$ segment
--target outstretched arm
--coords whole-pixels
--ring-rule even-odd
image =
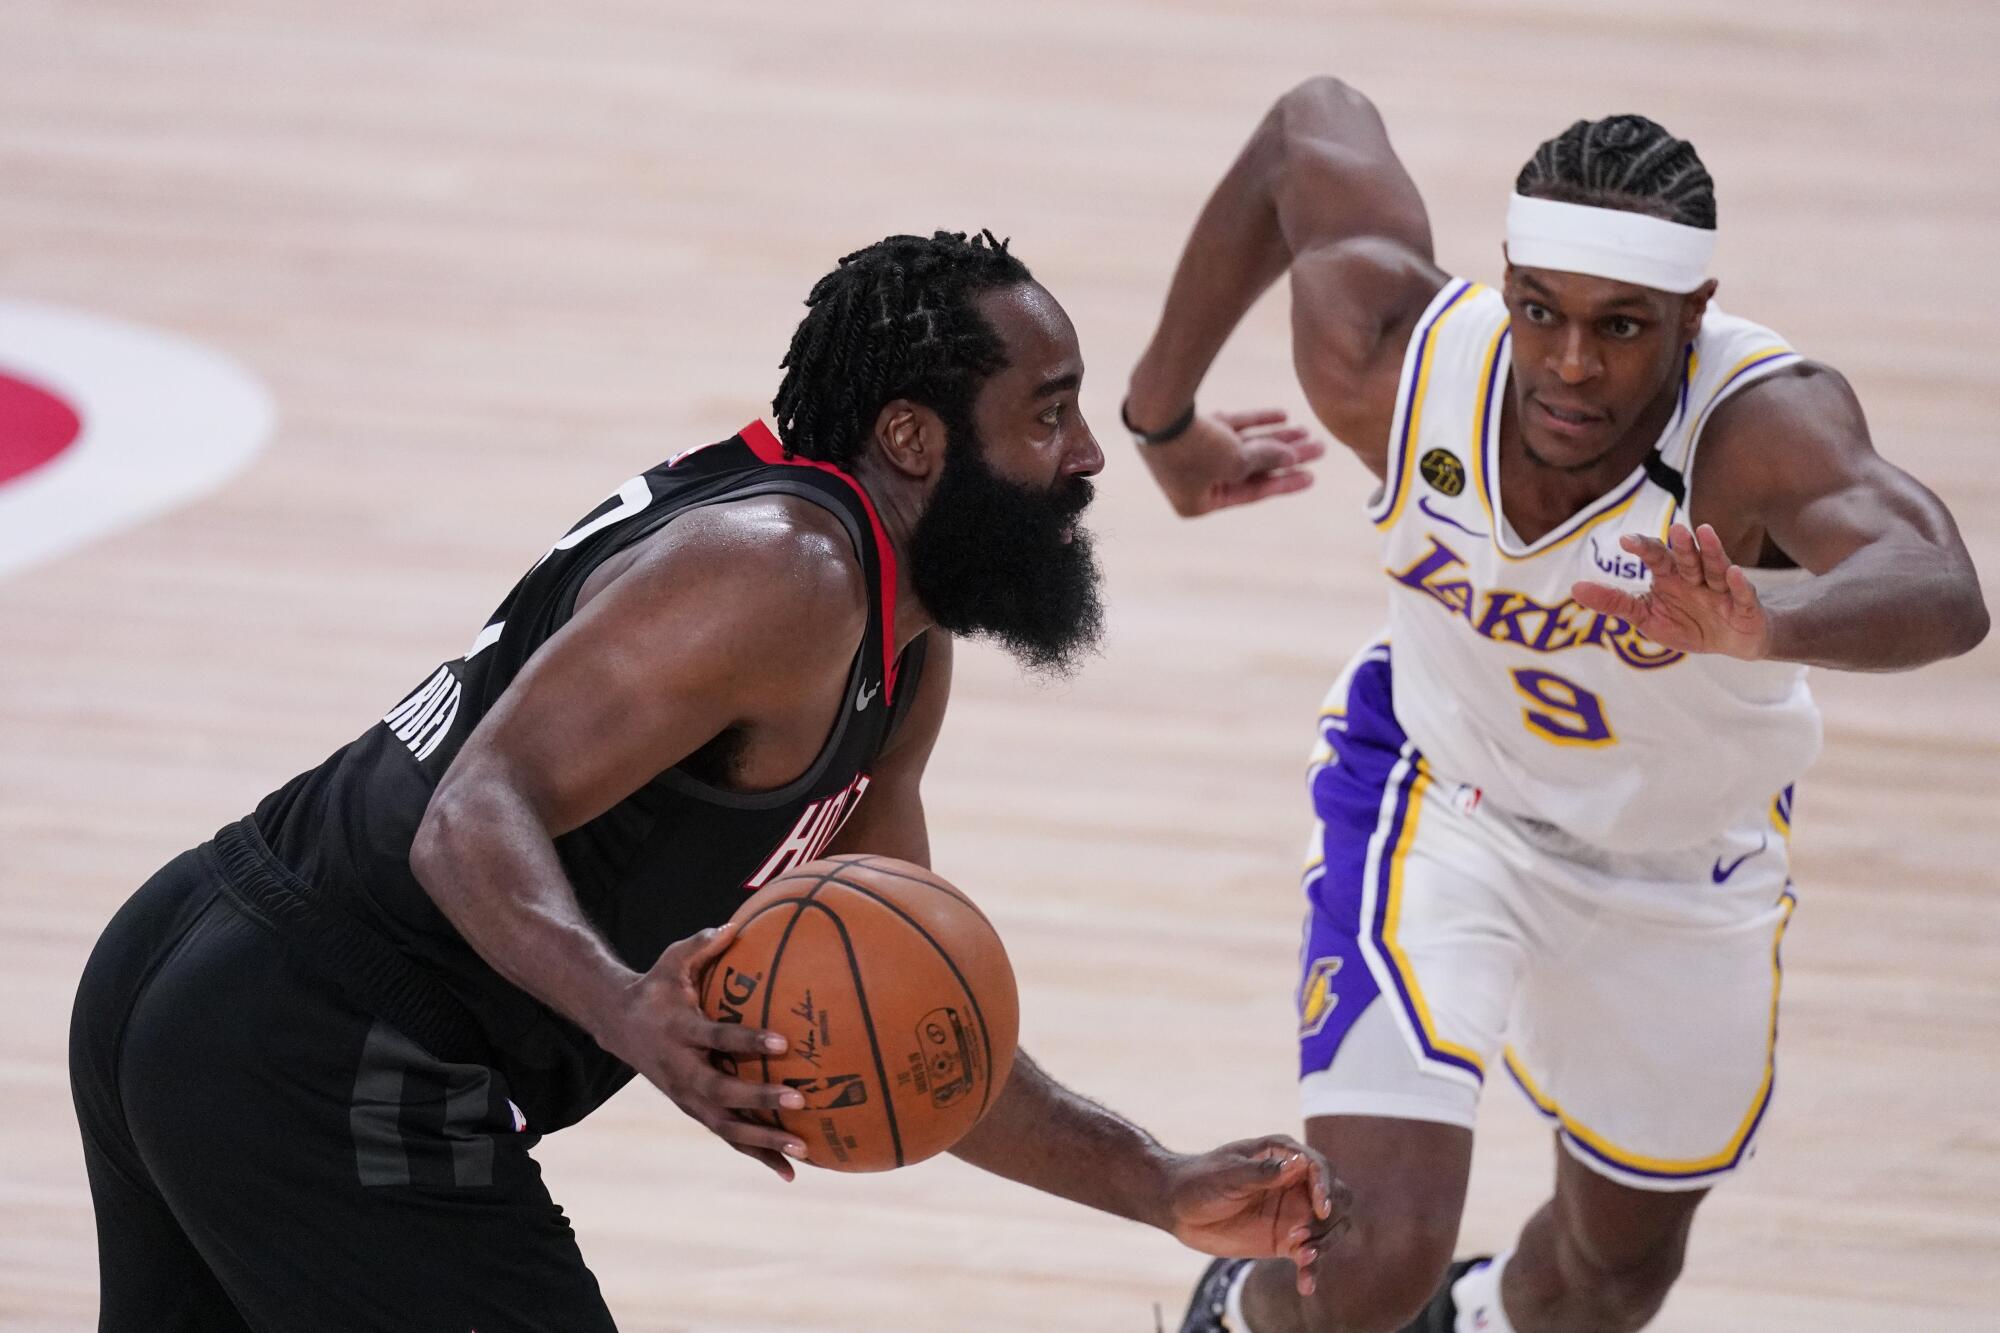
[[[1716,520],[1673,530],[1666,542],[1627,536],[1624,546],[1646,562],[1652,586],[1638,595],[1588,581],[1573,589],[1579,604],[1623,618],[1668,647],[1863,671],[1904,670],[1968,651],[1983,639],[1991,623],[1972,562],[1949,512],[1934,493],[1875,452],[1859,403],[1844,379],[1830,369],[1809,364],[1748,388],[1717,411],[1697,458],[1693,500]],[[1763,595],[1727,552],[1755,552],[1772,545],[1816,577]]]
[[[1168,1231],[1190,1246],[1221,1255],[1291,1258],[1299,1267],[1302,1290],[1310,1290],[1313,1258],[1345,1194],[1317,1154],[1282,1136],[1233,1143],[1201,1155],[1171,1154],[1142,1129],[1051,1079],[1026,1052],[1019,1052],[1006,1083],[985,1116],[952,1151],[964,1160],[1039,1190]],[[877,766],[867,795],[835,841],[834,852],[887,854],[929,867],[929,844],[920,791],[921,779],[945,713],[951,673],[951,639],[933,630],[918,695]]]
[[[1132,374],[1127,407],[1129,425],[1157,432],[1185,414],[1217,353],[1257,297],[1289,270],[1292,275],[1295,362],[1315,413],[1379,474],[1393,403],[1393,379],[1373,393],[1389,345],[1397,361],[1407,326],[1445,279],[1431,261],[1431,236],[1421,199],[1390,145],[1380,118],[1366,98],[1335,78],[1315,78],[1285,93],[1268,112],[1212,195],[1195,224],[1172,281],[1158,328]],[[1202,418],[1170,443],[1145,447],[1144,456],[1170,499],[1184,516],[1303,487],[1309,479],[1296,468],[1320,453],[1303,432],[1284,429],[1281,414],[1252,413]]]
[[[1139,1127],[1060,1084],[1022,1051],[998,1100],[952,1152],[968,1162],[1041,1191],[1165,1230],[1193,1249],[1226,1257],[1283,1257],[1295,1263],[1300,1294],[1312,1293],[1314,1262],[1326,1235],[1342,1228],[1350,1196],[1318,1154],[1284,1135],[1237,1141],[1200,1154],[1171,1153]]]

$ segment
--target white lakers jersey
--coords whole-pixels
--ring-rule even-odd
[[[1381,532],[1390,595],[1394,713],[1437,777],[1471,784],[1503,809],[1550,823],[1601,847],[1639,851],[1698,844],[1764,811],[1816,756],[1821,724],[1800,666],[1673,651],[1648,640],[1622,620],[1593,613],[1569,598],[1573,582],[1588,578],[1637,591],[1648,583],[1645,567],[1618,544],[1623,533],[1663,536],[1685,507],[1685,483],[1703,427],[1722,399],[1799,357],[1772,331],[1710,308],[1684,362],[1677,409],[1648,460],[1603,496],[1536,542],[1520,542],[1505,519],[1499,492],[1499,433],[1511,362],[1507,311],[1498,291],[1457,279],[1443,287],[1418,324],[1405,357],[1386,480],[1369,513]]]

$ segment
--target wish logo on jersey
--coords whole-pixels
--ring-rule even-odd
[[[1593,564],[1601,574],[1609,577],[1639,581],[1646,581],[1649,573],[1640,559],[1614,544],[1608,549],[1599,545],[1599,534],[1592,532],[1587,539]]]
[[[1496,642],[1517,644],[1537,653],[1555,653],[1582,646],[1610,649],[1625,665],[1644,670],[1667,666],[1682,659],[1686,654],[1650,641],[1621,618],[1590,611],[1570,599],[1548,606],[1524,594],[1499,587],[1479,594],[1465,576],[1466,561],[1434,535],[1427,538],[1431,548],[1404,570],[1384,570],[1396,582],[1425,594],[1459,617],[1479,635]]]

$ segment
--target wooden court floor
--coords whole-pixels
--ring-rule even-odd
[[[8,0],[0,6],[0,296],[66,304],[184,333],[231,353],[271,387],[281,415],[270,449],[219,494],[0,584],[0,1327],[74,1330],[95,1318],[94,1236],[63,1068],[68,1004],[84,954],[115,906],[157,866],[356,733],[467,639],[522,568],[623,476],[759,413],[804,291],[836,256],[891,231],[989,227],[1006,235],[1076,317],[1091,368],[1084,402],[1110,453],[1098,511],[1113,628],[1102,657],[1071,685],[1033,686],[993,654],[971,651],[929,788],[938,865],[981,898],[1008,937],[1024,985],[1023,1043],[1055,1072],[1185,1147],[1297,1124],[1289,1068],[1304,757],[1318,695],[1383,612],[1358,466],[1332,459],[1311,494],[1190,526],[1171,519],[1115,429],[1118,397],[1194,210],[1269,100],[1304,74],[1336,71],[1374,95],[1429,202],[1446,264],[1491,279],[1506,187],[1535,142],[1581,116],[1642,109],[1697,142],[1720,182],[1722,304],[1771,324],[1854,380],[1882,447],[1946,496],[1990,582],[2000,581],[1996,230],[2000,230],[2000,10],[1946,0],[1687,0],[1673,7],[1481,0],[1036,0],[1010,5],[412,0]],[[1913,676],[1819,677],[1829,744],[1798,798],[1800,910],[1787,943],[1780,1088],[1756,1163],[1703,1209],[1685,1279],[1655,1327],[1683,1333],[1991,1327],[2000,1260],[2000,647]],[[770,1180],[639,1087],[541,1152],[614,1307],[632,1330],[1144,1330],[1175,1318],[1199,1261],[1161,1237],[943,1161],[885,1178]],[[1552,1148],[1510,1089],[1489,1097],[1462,1248],[1500,1246],[1547,1189]],[[1281,298],[1260,308],[1227,353],[1203,401],[1297,407]]]

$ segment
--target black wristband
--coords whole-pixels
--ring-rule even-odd
[[[1154,431],[1146,431],[1134,425],[1129,415],[1129,399],[1121,403],[1120,415],[1122,424],[1138,444],[1149,446],[1164,445],[1183,435],[1192,425],[1196,416],[1196,406],[1192,401],[1182,414],[1164,428]]]

